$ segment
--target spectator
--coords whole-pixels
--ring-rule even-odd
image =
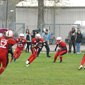
[[[80,47],[82,39],[82,35],[80,30],[78,30],[77,33],[77,37],[76,44],[77,54],[81,53],[80,52]]]
[[[32,38],[35,38],[35,35],[39,33],[35,31],[36,32],[33,32]]]
[[[29,53],[29,47],[31,44],[31,36],[29,30],[30,29],[26,29],[26,36],[25,36],[27,41],[27,45],[26,51],[27,53],[27,49]]]
[[[74,53],[76,53],[75,45],[77,37],[77,34],[74,27],[72,27],[72,31],[69,32],[68,37],[69,49],[69,53],[71,53],[71,48],[73,44]]]

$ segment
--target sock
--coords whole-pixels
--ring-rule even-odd
[[[82,67],[85,61],[85,54],[81,62]]]
[[[14,59],[14,63],[16,60],[17,59]]]
[[[14,60],[12,59],[9,61],[12,62]]]
[[[0,70],[0,74],[2,74],[4,70],[2,67]]]
[[[60,62],[62,62],[62,56],[60,56]]]
[[[33,62],[36,57],[37,56],[33,56],[29,62],[29,64]]]

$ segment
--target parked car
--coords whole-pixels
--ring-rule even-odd
[[[85,42],[85,32],[83,32],[82,35],[82,42],[80,42],[84,44]],[[65,42],[68,43],[68,35],[65,39]]]

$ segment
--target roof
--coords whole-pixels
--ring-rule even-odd
[[[57,3],[56,4],[54,0],[45,0],[44,2],[44,6],[47,7],[54,7],[52,6],[59,7],[85,7],[85,0],[59,0],[61,1]],[[25,0],[20,2],[15,6],[18,7],[38,7],[38,0]]]

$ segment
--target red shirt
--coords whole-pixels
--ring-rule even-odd
[[[41,37],[38,42],[36,39],[37,38],[33,38],[32,40],[32,44],[35,45],[38,43],[41,44],[43,43],[43,39]],[[39,47],[34,47],[37,48]]]
[[[65,42],[61,41],[58,45],[56,41],[57,46],[61,47],[59,48],[62,49],[64,48],[62,47],[66,47],[67,50],[66,43]]]
[[[0,40],[0,53],[7,53],[8,51],[9,44],[10,44],[14,45],[15,43],[15,42],[12,38],[8,39],[5,39],[5,37],[1,37]]]
[[[17,48],[20,48],[18,49],[23,50],[24,46],[27,42],[27,40],[25,39],[20,40],[20,38],[16,38],[15,40],[17,44]]]

